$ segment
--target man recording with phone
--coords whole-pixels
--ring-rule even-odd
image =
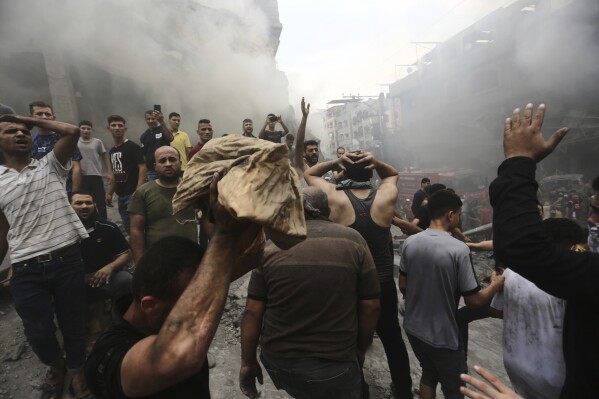
[[[271,113],[267,115],[267,116],[264,124],[259,133],[259,138],[270,141],[274,143],[280,144],[282,137],[289,133],[289,129],[288,128],[283,121],[281,115],[277,116]],[[275,130],[276,124],[279,122],[283,129],[283,131],[279,131]]]
[[[140,141],[143,152],[147,170],[147,176],[148,180],[156,180],[158,176],[154,168],[154,154],[157,148],[167,145],[167,147],[174,138],[173,132],[170,127],[165,121],[161,109],[161,105],[154,105],[154,109],[146,111],[144,115],[146,124],[148,125],[148,129],[141,134]]]

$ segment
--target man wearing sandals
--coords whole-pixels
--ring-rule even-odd
[[[0,119],[0,148],[6,160],[5,166],[0,166],[0,230],[0,260],[4,259],[10,247],[13,273],[10,283],[16,310],[23,322],[25,335],[34,352],[42,362],[50,367],[42,387],[42,398],[55,399],[62,397],[63,384],[67,371],[71,376],[71,392],[76,399],[93,397],[86,387],[82,372],[84,361],[85,329],[85,299],[84,274],[79,244],[80,240],[88,237],[86,230],[69,204],[65,188],[65,180],[71,166],[71,158],[77,147],[80,132],[77,126],[52,120],[4,114]],[[32,139],[30,131],[33,127],[54,131],[61,136],[51,152],[39,161],[31,158]],[[55,334],[54,317],[55,313],[64,339],[65,360]]]

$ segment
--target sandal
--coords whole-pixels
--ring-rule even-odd
[[[64,387],[64,382],[65,374],[63,374],[63,379],[55,383],[51,383],[48,381],[56,379],[56,374],[51,368],[47,370],[45,377],[46,381],[42,384],[40,388],[42,392],[41,399],[61,399]]]

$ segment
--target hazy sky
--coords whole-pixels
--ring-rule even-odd
[[[283,27],[277,58],[279,68],[285,72],[289,80],[290,101],[294,104],[304,95],[316,110],[326,108],[326,103],[345,94],[376,95],[381,91],[387,91],[387,87],[378,85],[392,83],[406,74],[405,67],[395,66],[399,64],[410,64],[416,61],[416,56],[424,54],[431,45],[414,45],[409,42],[437,42],[445,40],[494,10],[514,1],[510,0],[348,0],[341,1],[322,0],[279,0],[280,19]]]

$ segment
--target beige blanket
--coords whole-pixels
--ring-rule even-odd
[[[284,249],[289,248],[305,239],[306,235],[306,226],[303,211],[302,193],[297,173],[289,161],[287,145],[275,144],[268,141],[231,135],[210,140],[190,161],[173,199],[174,214],[188,207],[201,208],[201,203],[208,203],[209,187],[215,172],[219,172],[223,177],[218,183],[219,203],[231,212],[237,218],[252,221],[262,225],[268,237],[279,247]]]

